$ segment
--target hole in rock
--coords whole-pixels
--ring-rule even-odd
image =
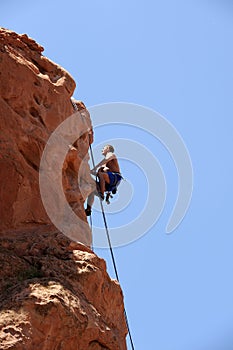
[[[40,114],[36,108],[32,107],[31,107],[29,111],[31,115],[35,118],[39,119],[39,120],[45,127],[45,124]]]
[[[31,107],[30,109],[30,113],[33,117],[37,118],[40,118],[40,115],[38,111],[33,107]]]
[[[39,96],[33,95],[35,101],[39,106],[41,103],[41,98]]]

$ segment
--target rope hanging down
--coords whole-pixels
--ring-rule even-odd
[[[104,222],[105,228],[109,246],[110,251],[113,265],[115,273],[116,278],[119,283],[119,278],[116,265],[115,258],[113,252],[108,228],[105,214],[102,201],[100,200],[101,208]],[[135,350],[132,337],[131,334],[128,319],[127,314],[125,309],[124,307],[124,311],[125,319],[129,336],[132,349],[133,350]],[[93,167],[95,167],[95,163],[92,148],[90,143],[89,145]],[[75,103],[71,98],[71,102],[74,110],[77,111],[78,111],[77,105]],[[90,216],[91,224],[91,230],[92,232],[92,227],[93,221],[92,223],[92,219]]]
[[[107,237],[108,242],[112,260],[113,265],[115,273],[116,278],[119,283],[119,278],[116,263],[114,255],[110,238],[109,231],[103,205],[102,201],[99,197],[100,201],[101,209],[104,223]],[[125,319],[129,336],[132,349],[133,350],[135,350],[131,333],[128,320],[127,314],[125,309],[124,307],[124,311]],[[92,149],[91,144],[89,145],[93,166],[95,169],[95,163]]]

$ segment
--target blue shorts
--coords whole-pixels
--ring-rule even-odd
[[[106,184],[106,190],[108,191],[112,191],[112,190],[117,188],[120,183],[122,179],[122,176],[118,173],[116,173],[108,171],[107,173],[109,177],[110,183],[108,184]]]

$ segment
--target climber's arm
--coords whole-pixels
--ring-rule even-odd
[[[104,159],[96,165],[91,171],[92,176],[93,175],[96,175],[96,171],[99,167],[103,166],[106,162],[106,159]]]
[[[109,154],[109,155],[107,154],[105,158],[100,162],[91,170],[91,174],[94,175],[96,175],[96,170],[102,166],[105,166],[106,167],[108,162],[113,159],[116,158],[115,154]]]

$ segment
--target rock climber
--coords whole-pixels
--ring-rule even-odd
[[[119,164],[116,156],[114,153],[114,147],[111,145],[105,145],[102,150],[102,154],[105,158],[99,163],[91,170],[91,174],[97,176],[98,180],[96,190],[89,195],[87,202],[87,207],[85,210],[87,216],[91,216],[91,210],[94,200],[95,195],[99,196],[101,200],[104,200],[104,192],[106,191],[110,192],[111,190],[113,194],[116,193],[116,190],[122,179]]]

